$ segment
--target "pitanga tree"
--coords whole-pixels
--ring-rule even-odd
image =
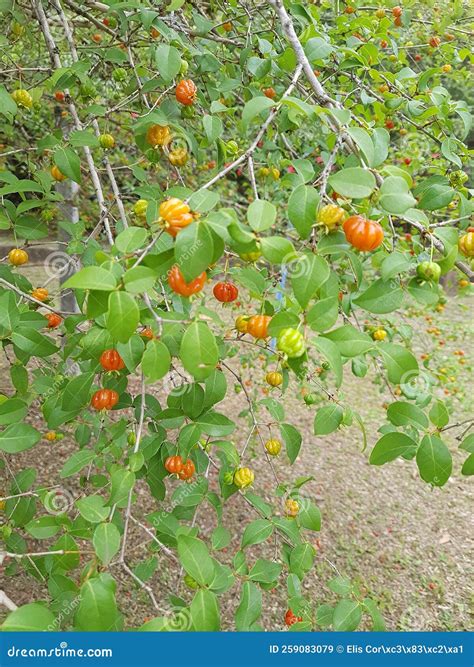
[[[116,598],[116,576],[129,576],[150,600],[150,617],[143,630],[220,630],[220,601],[230,594],[240,596],[232,629],[257,630],[265,597],[278,585],[287,589],[288,601],[281,618],[291,629],[356,629],[364,615],[376,630],[385,626],[373,600],[359,596],[341,576],[328,583],[341,600],[333,607],[307,600],[301,584],[315,562],[314,532],[321,528],[320,510],[301,490],[311,477],[293,479],[291,464],[305,452],[302,435],[285,410],[285,395],[296,387],[314,415],[314,435],[320,438],[352,423],[375,466],[403,457],[407,470],[416,465],[423,483],[442,487],[452,472],[452,456],[442,437],[451,417],[428,370],[421,368],[411,349],[412,330],[394,325],[390,316],[410,304],[441,310],[446,299],[442,283],[450,273],[462,295],[473,279],[474,232],[470,227],[473,209],[465,171],[471,120],[467,103],[449,92],[467,88],[471,30],[466,19],[467,3],[453,2],[448,9],[415,2],[367,7],[356,3],[224,2],[86,2],[34,0],[29,6],[5,2],[0,6],[7,34],[2,43],[3,84],[0,91],[3,128],[1,226],[16,242],[0,266],[1,337],[12,388],[0,404],[2,465],[8,488],[2,503],[5,573],[14,574],[22,568],[48,586],[50,600],[27,604],[9,613],[3,629],[122,630],[124,601]],[[339,392],[344,375],[385,383],[388,416],[375,437],[366,435],[364,421]],[[38,489],[33,449],[43,437],[52,442],[67,435],[74,445],[57,478]],[[60,272],[51,271],[47,283],[30,282],[26,274],[29,248],[58,233]],[[239,546],[231,558],[221,556],[233,537],[226,525],[226,507],[240,502],[249,510]],[[263,398],[244,384],[240,367],[260,355],[266,363],[260,382],[269,389]],[[164,562],[182,574],[174,597],[146,583]],[[131,526],[148,544],[150,559],[129,563]],[[473,474],[471,421],[458,426],[467,457],[462,473]],[[275,488],[272,498],[261,496],[258,469],[271,465]],[[240,427],[218,405],[234,390],[234,414],[241,413]],[[210,540],[200,532],[197,515],[208,512],[214,525]],[[268,540],[277,545],[272,559],[257,556]],[[20,470],[14,460],[28,449],[32,464]],[[154,511],[144,514],[139,496],[146,492]],[[287,460],[284,479],[274,466],[274,456]]]

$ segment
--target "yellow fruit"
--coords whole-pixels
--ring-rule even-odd
[[[383,341],[387,336],[387,332],[383,329],[377,329],[373,334],[373,339],[377,341]]]
[[[338,206],[334,204],[330,204],[321,208],[318,213],[317,220],[319,224],[324,225],[330,230],[343,222],[346,216],[345,210]]]
[[[239,257],[245,261],[250,262],[254,262],[258,260],[261,256],[261,254],[262,254],[260,250],[250,252],[246,253],[241,253],[240,252]]]
[[[274,181],[275,180],[279,180],[280,176],[280,170],[277,168],[273,167],[270,171],[270,174]]]
[[[241,333],[247,333],[248,329],[248,323],[249,317],[241,315],[236,318],[235,323],[235,328]]]
[[[474,231],[469,231],[459,238],[458,246],[461,253],[468,257],[474,257]]]
[[[184,166],[188,159],[188,151],[183,147],[173,149],[169,154],[168,157],[169,162],[174,166]]]
[[[12,249],[8,255],[9,262],[14,266],[19,266],[27,263],[29,259],[28,253],[22,249]]]
[[[297,501],[290,498],[288,498],[285,503],[286,515],[290,517],[296,517],[299,511],[299,505]]]
[[[66,177],[55,164],[51,168],[50,172],[53,179],[59,182],[62,181],[66,179]]]
[[[265,379],[267,383],[271,386],[276,387],[281,385],[283,381],[283,377],[281,373],[277,372],[270,372],[266,374]]]
[[[22,106],[29,109],[33,106],[33,100],[30,94],[27,90],[23,89],[17,89],[10,94],[12,98],[18,106]]]
[[[153,125],[147,130],[146,139],[149,144],[154,147],[161,146],[165,146],[170,143],[171,139],[171,132],[169,126]]]
[[[112,134],[103,134],[99,136],[99,142],[101,147],[105,149],[110,149],[114,147],[115,145],[115,140]]]
[[[449,73],[452,71],[452,67],[449,63],[442,65],[442,71],[445,73]]]
[[[253,471],[249,468],[239,468],[234,474],[234,483],[238,488],[243,489],[249,486],[253,483],[255,477]]]
[[[461,279],[459,282],[459,286],[462,288],[464,288],[468,286],[469,285],[469,281],[465,279]]]
[[[45,434],[45,439],[49,441],[53,441],[56,440],[56,432],[54,431],[50,431]]]
[[[272,456],[278,456],[281,450],[282,445],[280,441],[276,439],[269,439],[265,444],[265,448],[268,454]]]
[[[135,204],[133,208],[133,211],[135,215],[141,218],[147,217],[146,216],[146,214],[148,205],[148,201],[143,199],[139,199]]]
[[[48,290],[45,288],[36,288],[31,292],[31,296],[37,300],[42,302],[47,300],[48,298]]]

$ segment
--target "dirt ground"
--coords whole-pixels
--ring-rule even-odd
[[[305,594],[316,605],[337,600],[325,583],[338,572],[358,583],[362,591],[377,602],[389,630],[466,630],[472,627],[473,577],[472,482],[459,474],[464,457],[457,452],[456,429],[446,431],[445,438],[454,456],[454,473],[443,489],[433,489],[419,478],[415,463],[400,460],[378,467],[368,465],[368,456],[377,438],[377,429],[384,421],[383,402],[392,400],[386,388],[352,376],[348,367],[341,394],[350,406],[361,414],[366,424],[369,443],[366,453],[361,453],[362,439],[360,430],[354,425],[322,438],[312,435],[315,406],[307,407],[292,385],[283,397],[288,421],[299,427],[304,438],[300,456],[292,467],[287,466],[283,457],[277,460],[276,469],[281,481],[289,482],[303,475],[313,475],[315,480],[304,487],[304,494],[319,504],[323,519],[321,533],[310,533],[317,548],[316,566],[304,580]],[[416,327],[415,349],[418,354],[427,352],[444,340],[438,367],[447,366],[451,379],[438,388],[439,396],[449,401],[454,411],[452,422],[461,421],[472,413],[472,364],[460,365],[454,350],[472,350],[472,312],[466,300],[450,303],[443,313],[433,313],[433,325],[441,330],[440,336],[430,336],[425,330],[430,327],[421,314],[405,313],[405,321]],[[34,464],[38,471],[37,486],[58,480],[58,472],[75,447],[68,437],[53,445],[43,440],[35,448],[33,461],[30,452],[8,457],[13,472]],[[156,616],[147,597],[122,570],[112,566],[112,573],[119,581],[119,605],[126,618],[126,627],[137,627],[148,617]],[[243,529],[250,519],[248,506],[239,496],[233,496],[224,507],[224,523],[233,532],[232,544],[218,556],[227,563],[237,549]],[[160,601],[169,593],[177,593],[190,600],[192,593],[183,587],[175,565],[163,555],[155,573],[148,583]],[[8,596],[18,605],[37,599],[47,599],[47,587],[20,572],[13,577],[5,577],[2,584]],[[263,628],[284,629],[285,587],[284,578],[276,592],[264,593]],[[256,471],[255,491],[272,501],[273,477],[255,445],[252,466]],[[149,556],[147,535],[133,524],[128,542],[127,560],[132,567]],[[223,629],[233,629],[232,615],[238,603],[238,590],[235,586],[222,600]],[[137,487],[137,519],[158,508],[142,482]],[[246,406],[244,395],[231,392],[218,409],[233,418]],[[195,522],[206,537],[215,526],[215,513],[200,509]],[[246,419],[238,418],[238,428],[232,437],[240,450],[248,431]],[[273,543],[249,549],[251,563],[259,556],[273,557]],[[265,374],[256,363],[243,370],[243,379],[254,382]],[[9,391],[8,377],[1,373],[0,391]],[[42,270],[41,263],[28,269],[40,280]],[[45,547],[49,541],[31,541],[32,550]],[[75,494],[74,481],[66,480],[68,493]],[[251,385],[250,390],[262,395],[260,385]],[[158,385],[152,392],[161,397]]]

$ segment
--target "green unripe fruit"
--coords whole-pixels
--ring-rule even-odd
[[[199,586],[198,582],[192,577],[188,574],[187,573],[184,577],[184,582],[186,586],[191,589],[196,590]]]
[[[441,269],[440,265],[435,262],[428,261],[424,261],[417,266],[417,276],[423,280],[435,282],[438,282],[441,275]]]
[[[458,187],[456,188],[462,187],[464,183],[468,180],[468,176],[465,172],[461,170],[457,170],[457,171],[451,173],[449,177],[450,183],[453,187]]]
[[[186,74],[189,68],[189,64],[186,60],[182,59],[180,68],[179,73],[182,76]]]
[[[225,484],[229,485],[233,484],[234,478],[234,476],[232,472],[226,472],[223,477],[224,481]]]
[[[280,351],[285,353],[290,358],[296,358],[302,356],[305,351],[305,344],[303,335],[296,329],[292,328],[288,328],[281,331],[277,340],[277,347]]]
[[[146,216],[147,209],[148,205],[148,201],[143,199],[139,199],[135,204],[133,208],[133,212],[134,212],[136,216],[143,218]]]
[[[239,148],[237,142],[233,140],[231,140],[226,143],[226,148],[229,154],[235,154],[238,152]]]
[[[79,92],[82,97],[87,98],[94,98],[97,94],[97,92],[95,86],[90,82],[86,82],[80,86]]]
[[[115,81],[118,82],[124,81],[127,77],[127,70],[124,68],[120,67],[113,70],[112,76]]]
[[[127,437],[127,442],[129,446],[134,446],[136,443],[136,435],[133,431],[129,433]]]
[[[317,398],[316,394],[312,393],[310,393],[304,396],[304,401],[306,405],[310,406],[316,403],[317,402]]]
[[[107,149],[112,149],[115,145],[115,141],[114,137],[110,134],[103,134],[99,136],[99,143],[102,148]]]

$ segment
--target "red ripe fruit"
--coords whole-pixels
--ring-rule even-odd
[[[297,617],[293,612],[291,609],[288,609],[285,615],[285,623],[288,627],[293,625],[294,624],[303,620],[302,617]]]
[[[45,316],[48,321],[47,327],[51,329],[56,328],[62,323],[62,319],[58,314],[54,313],[49,313],[45,315]]]
[[[400,6],[396,6],[392,8],[392,14],[395,18],[399,18],[402,14],[402,9]]]
[[[395,123],[391,119],[387,119],[385,122],[385,127],[390,130],[391,129],[392,129],[395,127]]]
[[[117,403],[119,399],[119,394],[115,390],[107,389],[103,389],[96,391],[92,397],[91,404],[93,408],[99,411],[102,410],[109,410],[113,408]]]
[[[226,282],[220,282],[215,285],[213,289],[213,293],[216,299],[221,302],[226,303],[231,302],[236,300],[238,296],[238,288],[234,284]]]
[[[411,164],[411,158],[405,157],[403,160],[404,164],[408,166],[409,165]]]
[[[179,473],[179,478],[182,480],[188,480],[192,478],[195,472],[195,467],[194,463],[191,459],[187,459],[185,463],[184,463],[180,472]]]
[[[103,352],[101,356],[99,361],[104,370],[109,371],[117,371],[122,370],[125,366],[124,362],[120,355],[116,350],[112,349],[108,349]]]
[[[56,101],[61,102],[59,103],[64,102],[65,98],[65,93],[62,91],[56,91],[54,94]]]
[[[168,457],[165,461],[165,469],[171,474],[178,474],[182,471],[183,467],[183,462],[181,456],[177,455],[178,456],[172,456]]]

